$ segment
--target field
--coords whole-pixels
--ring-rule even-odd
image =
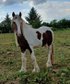
[[[12,34],[0,34],[0,84],[70,84],[70,29],[66,29],[68,30],[62,30],[54,31],[54,37],[55,35],[54,44],[54,48],[55,52],[54,57],[54,64],[52,68],[47,68],[45,64],[46,64],[47,60],[47,48],[43,48],[39,47],[40,48],[35,48],[35,52],[37,60],[38,63],[41,70],[39,73],[33,73],[31,72],[33,67],[31,63],[31,60],[30,55],[28,51],[27,52],[26,57],[27,55],[27,68],[28,72],[27,73],[21,72],[23,73],[19,73],[19,72],[21,65],[21,57],[20,48],[16,47],[15,42],[14,35]]]

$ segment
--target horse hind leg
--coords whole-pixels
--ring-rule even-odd
[[[52,32],[48,30],[48,32],[47,30],[44,34],[43,32],[43,46],[47,44],[48,46],[48,56],[47,67],[51,67],[53,63],[53,33]]]
[[[54,63],[54,51],[53,44],[50,46],[52,46],[51,49],[51,62],[53,66]]]
[[[47,67],[52,67],[54,61],[53,52],[53,45],[52,43],[49,47],[48,45],[48,59],[47,64],[46,62]]]

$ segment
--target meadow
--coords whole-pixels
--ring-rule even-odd
[[[40,68],[40,72],[38,73],[33,73],[31,72],[33,68],[31,61],[31,58],[29,53],[28,50],[26,54],[27,58],[27,68],[28,72],[26,73],[23,72],[19,73],[19,72],[21,65],[21,55],[20,48],[15,46],[15,41],[13,33],[7,34],[0,34],[0,84],[70,84],[70,29],[66,29],[68,30],[62,30],[54,31],[54,64],[52,68],[48,68],[46,67],[47,57],[47,50],[48,52],[47,48],[43,47],[42,49],[41,47],[33,49],[35,50],[35,53],[37,60],[38,63]]]

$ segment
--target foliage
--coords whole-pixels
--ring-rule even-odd
[[[43,21],[42,26],[46,26],[51,27],[51,25],[49,23],[45,22],[44,23]]]
[[[19,73],[19,75],[18,75],[20,78],[20,84],[55,84],[53,83],[62,84],[69,84],[70,82],[69,80],[70,76],[70,68],[62,68],[64,69],[60,69],[57,73],[55,70],[54,72],[52,68],[51,70],[49,69],[46,71],[42,71],[38,73],[30,73],[32,74],[28,73]],[[57,80],[56,81],[56,79],[57,79]]]
[[[64,29],[70,28],[70,20],[64,19],[62,19],[58,21],[55,19],[54,21],[53,19],[50,23],[44,22],[41,24],[44,26],[48,26],[53,28],[53,30]]]
[[[53,81],[52,80],[50,76],[48,71],[44,72],[46,71],[42,71],[38,73],[30,73],[32,74],[28,73],[26,74],[25,72],[25,74],[21,76],[19,74],[20,79],[20,83],[23,84],[49,84]],[[20,72],[20,74],[21,74],[21,73]]]
[[[32,7],[29,13],[28,17],[26,17],[26,20],[30,23],[28,24],[32,25],[33,28],[39,28],[41,25],[42,20],[41,22],[40,17],[41,16],[39,16],[34,8],[35,7]]]
[[[3,33],[7,33],[12,32],[11,27],[11,19],[10,19],[8,14],[7,14],[5,19],[0,23],[0,32]]]
[[[61,29],[65,29],[70,28],[70,20],[62,19],[58,21],[56,20],[54,20],[49,23],[51,27],[53,27],[54,30]]]

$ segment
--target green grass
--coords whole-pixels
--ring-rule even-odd
[[[66,30],[59,30],[54,32],[54,37],[55,35],[54,42],[54,46],[55,54],[54,59],[55,65],[54,63],[53,68],[49,69],[47,68],[45,64],[46,64],[47,60],[47,48],[43,48],[39,47],[40,48],[35,48],[35,52],[38,64],[39,64],[41,71],[38,73],[31,73],[31,72],[33,68],[32,63],[31,65],[31,60],[29,52],[27,50],[27,67],[28,73],[19,73],[19,72],[21,65],[21,55],[20,48],[18,48],[15,46],[15,42],[14,35],[12,34],[0,34],[0,84],[5,83],[11,84],[10,83],[10,82],[15,84],[19,84],[18,82],[19,80],[20,84],[70,84],[70,29]]]

